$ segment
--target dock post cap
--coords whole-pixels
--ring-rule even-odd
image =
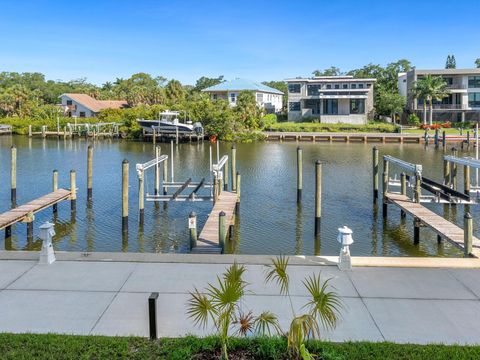
[[[11,147],[11,149],[15,149],[17,147],[13,144]]]
[[[322,161],[320,160],[316,160],[316,162],[314,162],[318,165],[321,165],[322,163]]]
[[[377,146],[375,146],[377,145],[373,146],[373,150],[378,150]]]
[[[231,148],[234,149],[236,149],[236,145],[237,144],[233,143]]]
[[[193,210],[191,213],[190,211],[189,217],[192,218],[192,217],[196,217],[197,215]]]
[[[74,173],[77,171],[75,169],[71,169],[70,172],[70,173]]]
[[[219,214],[219,216],[226,216],[226,213],[223,211],[222,210]]]
[[[121,162],[124,164],[128,164],[130,162],[126,159],[125,159]]]
[[[468,211],[464,216],[465,219],[472,219],[472,216]]]
[[[94,146],[90,144],[88,147],[88,149],[94,148],[92,147]]]
[[[297,149],[297,151],[301,151],[302,150],[300,146],[298,146]]]

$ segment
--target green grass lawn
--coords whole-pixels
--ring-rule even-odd
[[[439,133],[441,137],[442,132],[445,131],[446,135],[460,135],[460,131],[457,129],[452,128],[449,128],[445,129],[441,129],[440,128]],[[425,131],[426,130],[420,129],[405,129],[401,131],[403,132],[401,133],[408,134],[419,134],[423,135]],[[428,132],[432,137],[435,133],[435,130],[429,130]],[[467,131],[465,129],[462,134],[466,135]],[[471,135],[473,139],[473,131],[470,131],[470,135]]]
[[[266,127],[265,130],[268,131],[291,132],[370,132],[374,133],[377,132],[390,133],[395,132],[397,127],[394,125],[381,122],[373,122],[366,125],[358,125],[339,123],[332,124],[324,123],[300,122],[281,122],[279,123],[275,123]]]
[[[150,341],[144,338],[128,337],[71,336],[64,335],[5,334],[0,334],[0,359],[166,359],[170,360],[199,359],[216,359],[219,353],[220,343],[218,338],[213,337],[201,339],[194,337],[188,337],[176,339],[161,339],[157,341]],[[311,353],[316,354],[318,359],[331,360],[362,360],[385,359],[394,360],[398,359],[407,360],[433,359],[437,360],[464,359],[480,359],[480,347],[476,346],[410,345],[401,345],[389,343],[373,343],[363,342],[339,343],[319,342],[315,341],[308,344]],[[282,338],[244,338],[240,339],[234,338],[229,342],[231,360],[238,359],[237,355],[242,355],[244,359],[290,359],[286,354],[286,341]]]

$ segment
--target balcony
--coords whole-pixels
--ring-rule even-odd
[[[433,104],[432,106],[434,110],[459,110],[466,109],[467,107],[466,105],[462,104]],[[427,107],[429,107],[428,105]]]
[[[447,89],[456,90],[461,90],[465,89],[465,90],[467,89],[467,85],[463,84],[447,84]]]

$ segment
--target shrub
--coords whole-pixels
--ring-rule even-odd
[[[408,124],[415,126],[419,126],[420,125],[420,121],[419,117],[415,114],[414,115],[413,113],[408,116]]]
[[[276,114],[267,114],[261,118],[260,124],[261,128],[264,128],[272,125],[277,123],[277,118]]]

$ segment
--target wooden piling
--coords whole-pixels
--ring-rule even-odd
[[[122,229],[123,233],[128,232],[128,197],[129,175],[129,163],[127,159],[124,159],[122,163]]]
[[[457,190],[457,165],[456,163],[452,163],[451,168],[452,166],[451,173],[451,184],[453,189],[456,190]],[[452,156],[457,157],[457,150],[454,146],[452,149]]]
[[[297,203],[301,203],[302,193],[302,187],[303,177],[302,179],[303,173],[303,162],[302,149],[299,147],[297,147]]]
[[[418,218],[414,218],[414,244],[419,244],[420,238],[420,221]]]
[[[26,218],[27,232],[27,240],[29,241],[33,240],[33,227],[34,215],[33,213],[29,213]]]
[[[416,203],[420,203],[421,195],[421,177],[419,172],[416,172],[415,175],[415,185],[414,198]]]
[[[469,257],[472,251],[473,235],[473,220],[471,215],[468,211],[464,216],[464,255],[465,257]]]
[[[467,147],[469,150],[470,146],[470,131],[467,131]]]
[[[195,247],[197,246],[197,217],[196,213],[192,211],[189,215],[189,219],[188,224],[190,235],[190,250]]]
[[[58,191],[58,172],[57,170],[53,170],[52,179],[52,186],[54,193],[57,189]],[[58,211],[58,207],[56,203],[54,204],[53,205],[53,212],[55,215]]]
[[[375,145],[372,150],[373,156],[373,200],[374,204],[377,204],[378,200],[379,180],[379,153],[378,149]]]
[[[315,164],[315,236],[320,235],[321,225],[321,214],[322,192],[322,164],[320,160],[317,160]]]
[[[179,143],[179,134],[178,127],[176,127],[176,145],[180,144]]]
[[[401,174],[401,194],[405,196],[407,195],[407,188],[406,179],[406,175],[403,171]],[[406,217],[406,214],[404,210],[401,210],[401,217],[402,219]]]
[[[152,129],[152,142],[155,147],[156,141],[156,130],[154,126]]]
[[[240,212],[241,193],[241,176],[239,172],[237,172],[236,175],[236,185],[237,201],[235,207],[235,214],[239,214]]]
[[[435,129],[434,142],[435,148],[438,148],[439,146],[439,129]]]
[[[229,170],[228,161],[226,161],[224,166],[223,173],[223,187],[224,191],[228,191],[229,179]]]
[[[138,176],[139,186],[139,190],[138,194],[139,198],[138,197],[139,209],[139,223],[142,224],[144,223],[144,172],[143,170],[139,172]]]
[[[76,172],[75,170],[71,170],[70,173],[70,189],[71,193],[70,197],[71,203],[71,213],[75,213],[76,211],[76,198],[77,200],[76,193]]]
[[[383,217],[387,217],[387,213],[388,207],[387,209],[388,203],[387,197],[389,174],[388,176],[389,170],[389,164],[388,160],[384,159],[383,162],[383,189],[382,187],[383,193],[383,198],[382,200],[383,204],[382,209],[382,213]]]
[[[17,169],[17,150],[14,144],[11,148],[11,201],[12,207],[16,207],[16,191],[17,179],[16,175]]]
[[[32,126],[31,123],[28,127],[28,137],[32,137]]]
[[[87,201],[91,201],[92,200],[93,190],[93,146],[89,145],[87,149]]]
[[[165,185],[165,184],[168,180],[168,159],[167,159],[163,161],[163,181],[162,179],[163,185],[163,195],[167,195],[167,188]],[[171,158],[170,161],[173,161]]]
[[[442,144],[443,150],[446,150],[446,133],[444,130],[442,133]]]
[[[154,194],[157,195],[159,194],[160,184],[160,168],[158,163],[155,166],[155,175]],[[161,155],[161,147],[157,145],[156,147],[155,145],[155,157],[157,160],[158,162],[158,159]]]
[[[231,150],[231,167],[232,187],[232,191],[236,192],[236,186],[237,188],[236,181],[236,146],[237,145],[233,144]]]
[[[470,167],[466,165],[464,165],[464,193],[467,195],[469,195],[470,191]]]
[[[444,185],[449,186],[450,186],[450,178],[451,174],[450,163],[448,160],[443,160],[443,165],[444,181]]]
[[[219,245],[221,249],[221,252],[224,253],[225,246],[226,230],[227,232],[226,225],[226,213],[222,210],[219,214],[219,230],[218,228],[219,234]]]

